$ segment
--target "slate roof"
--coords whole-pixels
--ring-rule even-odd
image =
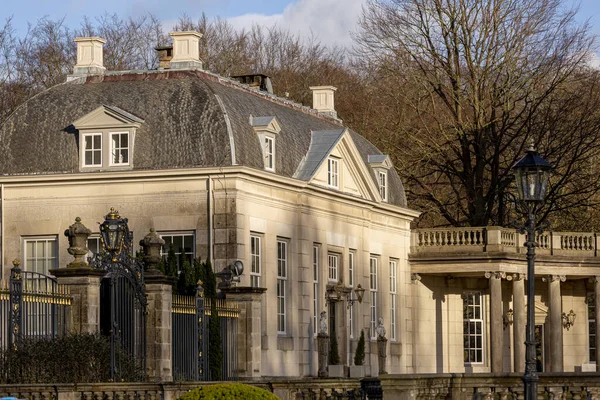
[[[294,176],[295,178],[306,181],[312,178],[324,160],[342,137],[346,129],[339,129],[337,130],[315,131],[311,132],[311,143],[308,151],[303,159]]]
[[[55,86],[35,96],[19,107],[0,127],[0,175],[79,173],[78,134],[70,124],[102,105],[113,107],[144,121],[137,130],[133,160],[134,170],[224,166],[233,165],[230,142],[234,144],[236,164],[263,170],[264,166],[260,143],[249,121],[250,115],[276,117],[281,127],[276,142],[276,174],[292,177],[310,148],[312,131],[343,131],[340,124],[328,118],[319,116],[309,109],[280,98],[253,90],[244,85],[201,71],[168,70],[108,73],[103,76],[92,76]],[[390,204],[406,206],[405,192],[396,171],[391,171],[389,199]],[[382,153],[356,132],[349,131],[366,164],[370,155]]]

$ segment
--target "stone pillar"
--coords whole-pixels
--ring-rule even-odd
[[[565,276],[554,275],[550,275],[544,278],[548,283],[549,311],[549,320],[550,324],[549,329],[550,353],[550,372],[563,372],[563,338],[562,315],[562,307],[560,283],[566,281]]]
[[[595,333],[596,331],[595,339],[595,343],[596,347],[595,351],[596,355],[596,371],[600,373],[600,319],[599,315],[600,309],[600,276],[595,276],[589,279],[594,283],[594,293],[595,315]]]
[[[261,347],[262,313],[261,300],[263,293],[267,290],[266,288],[246,287],[237,286],[221,289],[225,293],[227,299],[237,302],[239,306],[240,314],[238,324],[238,335],[237,339],[238,347],[238,373],[240,378],[257,378],[261,376]]]
[[[329,336],[325,333],[320,332],[317,336],[318,348],[318,378],[328,378],[328,372],[327,365],[328,367],[329,344]]]
[[[63,234],[68,237],[70,246],[67,250],[75,259],[65,267],[49,271],[56,277],[59,284],[66,286],[73,299],[71,309],[71,333],[94,333],[99,332],[100,326],[100,282],[106,272],[90,268],[88,263],[83,260],[83,256],[88,253],[87,244],[87,238],[92,232],[81,223],[81,219],[77,217],[74,223]]]
[[[514,364],[513,371],[523,373],[525,369],[525,350],[526,328],[526,312],[525,303],[524,280],[523,274],[514,274],[512,282],[513,296],[513,332]]]
[[[503,272],[486,272],[485,277],[489,279],[490,291],[490,327],[491,357],[491,373],[498,373],[503,371],[502,349],[503,341],[503,316],[501,279],[507,275]]]
[[[145,277],[145,285],[147,298],[146,335],[146,370],[148,378],[151,382],[168,382],[173,380],[172,365],[172,287],[174,279],[165,277],[161,274],[151,274]]]

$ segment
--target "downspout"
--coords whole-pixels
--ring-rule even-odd
[[[207,258],[210,262],[214,270],[213,250],[214,244],[214,233],[213,235],[214,227],[213,218],[214,216],[212,199],[213,193],[213,183],[212,176],[209,175],[207,182],[207,209],[208,219],[207,217],[208,224],[207,228],[208,240],[208,253]]]

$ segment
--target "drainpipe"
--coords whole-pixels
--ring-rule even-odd
[[[213,183],[212,176],[209,175],[207,182],[207,209],[208,219],[207,217],[208,224],[207,228],[208,240],[208,254],[207,258],[211,263],[212,268],[214,269],[214,260],[213,256],[214,238],[213,231],[214,233],[213,212],[213,204],[212,200],[213,194]]]

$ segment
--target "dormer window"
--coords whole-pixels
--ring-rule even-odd
[[[90,171],[114,168],[132,168],[133,144],[136,131],[144,121],[137,117],[117,107],[111,106],[101,106],[73,123],[73,127],[79,131],[80,143],[80,170],[85,171]]]
[[[281,128],[276,117],[272,116],[255,117],[251,115],[249,121],[253,129],[256,133],[261,144],[264,164],[264,169],[270,171],[275,172],[276,166],[275,150],[276,148],[275,143],[277,134],[280,132]]]
[[[269,170],[274,171],[274,138],[265,135],[264,144],[265,169]]]
[[[386,202],[388,201],[387,190],[387,171],[381,171],[381,170],[377,172],[379,188],[379,190],[382,200]]]
[[[339,188],[339,159],[333,157],[329,157],[328,160],[328,185],[331,187],[335,188]]]

